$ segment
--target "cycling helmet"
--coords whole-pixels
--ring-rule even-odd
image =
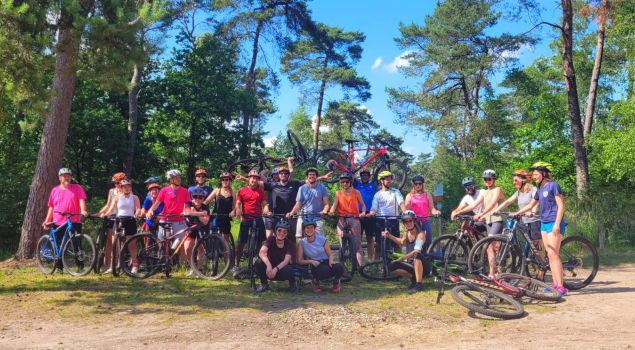
[[[147,186],[147,190],[150,191],[155,188],[160,189],[160,185],[157,183],[151,183]]]
[[[112,177],[112,181],[115,182],[119,182],[126,178],[126,174],[122,172],[116,172]]]
[[[206,197],[206,192],[203,188],[197,187],[193,189],[192,189],[190,193],[192,198],[200,196],[202,197]]]
[[[339,176],[339,180],[345,179],[352,180],[352,175],[349,173],[343,173]]]
[[[128,185],[132,185],[132,181],[127,179],[124,179],[120,181],[120,185],[123,186]]]
[[[273,168],[271,172],[271,175],[274,175],[279,173],[279,169],[277,168]]]
[[[312,167],[310,168],[305,171],[305,175],[308,176],[309,173],[314,172],[317,177],[319,174],[318,170],[315,168]]]
[[[72,171],[69,168],[63,167],[64,168],[60,168],[58,172],[58,176],[60,176],[66,174],[72,175]]]
[[[202,175],[207,176],[206,170],[202,169],[197,169],[195,172],[195,176]]]
[[[393,177],[393,175],[390,171],[386,170],[384,170],[379,173],[377,177],[378,180],[382,180],[384,178],[389,177]]]
[[[365,175],[363,174],[371,175],[371,171],[369,169],[365,168],[360,171],[360,175]]]
[[[420,175],[417,175],[412,178],[412,183],[421,182],[425,182],[424,179],[424,177]]]
[[[276,229],[276,230],[280,228],[286,229],[288,231],[290,226],[288,221],[283,219],[282,219],[277,222],[275,227]]]
[[[158,183],[157,184],[161,182],[161,179],[158,177],[150,177],[144,181],[145,184],[149,186],[149,184],[156,183]]]
[[[495,171],[491,169],[488,169],[484,171],[482,176],[484,177],[482,178],[491,178],[496,179],[497,177],[497,175]]]
[[[277,172],[280,173],[284,173],[282,172],[289,174],[290,172],[290,171],[287,167],[283,166],[278,168],[277,167]]]
[[[302,221],[302,229],[306,228],[308,226],[312,226],[316,227],[317,225],[314,219],[312,218],[303,218]]]
[[[171,169],[166,172],[166,177],[168,180],[175,177],[181,177],[181,173],[180,170],[176,169]]]
[[[249,178],[250,177],[255,177],[260,178],[260,175],[258,171],[254,169],[253,169],[248,173],[247,177]]]
[[[413,220],[416,218],[416,214],[411,210],[407,210],[403,212],[401,216],[401,220],[406,220],[410,219]]]
[[[549,163],[543,161],[539,161],[535,163],[528,169],[531,171],[536,170],[540,170],[549,172],[553,171],[553,165]]]
[[[219,177],[219,179],[221,179],[226,178],[233,179],[233,175],[229,172],[222,172]]]
[[[475,184],[475,180],[474,178],[470,176],[466,176],[462,181],[463,186],[470,184]]]
[[[512,174],[513,176],[517,176],[524,180],[530,180],[532,176],[533,175],[529,172],[523,169],[516,169]]]

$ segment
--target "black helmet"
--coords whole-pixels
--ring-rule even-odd
[[[305,171],[305,174],[307,177],[310,172],[313,172],[317,175],[315,176],[319,176],[319,173],[317,169],[313,167],[310,168]]]
[[[424,177],[420,175],[417,175],[412,178],[412,183],[421,182],[425,182],[424,179]]]
[[[277,229],[275,230],[282,228],[287,230],[288,232],[290,225],[289,227],[289,222],[286,220],[282,219],[277,222],[275,228]]]
[[[345,173],[347,172],[343,173],[339,176],[340,181],[341,180],[344,179],[352,180],[352,175],[349,173]]]

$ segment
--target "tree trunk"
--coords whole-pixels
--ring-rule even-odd
[[[576,78],[573,61],[573,34],[572,30],[573,22],[573,9],[571,0],[561,0],[563,12],[562,28],[563,48],[563,69],[565,81],[565,87],[567,95],[568,113],[571,125],[572,143],[573,143],[576,169],[576,178],[577,194],[578,198],[582,198],[586,196],[588,183],[588,162],[586,149],[584,143],[584,137],[579,103],[577,91]]]
[[[323,79],[321,83],[319,94],[317,111],[315,127],[313,131],[313,151],[315,155],[317,155],[319,143],[319,129],[321,124],[321,120],[323,105],[325,91],[326,83],[326,79]]]
[[[138,100],[139,96],[141,79],[143,72],[143,66],[139,63],[135,63],[133,69],[133,74],[131,80],[131,87],[128,96],[128,102],[129,106],[128,113],[129,113],[128,120],[128,153],[124,165],[124,170],[128,177],[131,178],[133,170],[133,164],[137,137],[138,123]]]
[[[56,60],[53,81],[53,95],[50,100],[50,114],[45,122],[33,178],[26,207],[19,246],[16,255],[17,260],[33,258],[35,246],[42,231],[41,224],[45,217],[47,209],[48,195],[51,189],[56,183],[58,169],[62,166],[63,158],[69,123],[71,107],[76,85],[76,62],[79,50],[80,38],[69,23],[60,22],[56,52]]]
[[[598,31],[596,47],[596,54],[593,67],[589,89],[586,106],[584,124],[584,135],[585,139],[591,134],[594,116],[594,112],[597,95],[597,90],[603,56],[603,49],[605,37],[605,28],[607,13],[607,4],[608,0],[602,0],[600,8],[600,20],[598,26]]]
[[[246,80],[245,89],[255,95],[256,85],[256,81],[255,72],[259,48],[259,40],[261,32],[265,22],[262,19],[258,21],[254,35],[254,39],[252,49],[252,56]],[[243,136],[240,150],[239,151],[239,155],[242,159],[249,155],[251,140],[250,127],[251,121],[253,118],[253,110],[248,112],[243,112],[243,117],[242,126]]]

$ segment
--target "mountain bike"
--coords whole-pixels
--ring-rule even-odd
[[[188,222],[186,228],[174,233],[171,222],[160,222],[159,225],[163,228],[165,235],[163,240],[150,233],[138,233],[130,237],[124,244],[122,249],[121,268],[127,275],[133,278],[146,278],[151,276],[163,269],[165,276],[169,278],[174,264],[179,252],[191,231],[202,229],[205,225],[200,222],[193,223]],[[189,218],[181,214],[169,215],[161,215],[157,216],[161,218],[182,217]],[[181,235],[183,236],[176,246],[172,247],[172,240]],[[136,250],[136,257],[131,253]]]
[[[233,265],[234,257],[232,250],[219,230],[218,226],[212,225],[208,232],[202,232],[200,231],[193,249],[190,261],[192,269],[197,276],[204,279],[215,280],[222,279]],[[216,216],[219,214],[210,214]]]
[[[486,250],[492,244],[498,245],[498,251],[492,259],[497,272],[515,272],[541,280],[548,280],[550,269],[548,257],[534,246],[526,226],[520,222],[518,218],[509,216],[509,213],[498,213],[506,218],[507,224],[501,235],[487,237],[478,242],[469,253],[468,260],[468,267],[472,272],[490,274]],[[564,274],[563,286],[570,290],[580,289],[591,283],[596,275],[599,267],[599,257],[596,249],[587,238],[579,236],[567,236],[562,241],[559,253],[562,262]],[[521,249],[521,243],[518,238],[518,231],[524,239]]]
[[[262,220],[262,216],[256,216],[243,214],[243,217],[252,222],[248,231],[247,246],[240,261],[247,261],[247,269],[240,272],[235,278],[238,279],[248,278],[250,281],[250,288],[255,291],[256,289],[256,272],[254,267],[255,261],[258,257],[261,242],[258,241],[258,231],[257,220]]]
[[[96,240],[95,238],[96,260],[94,266],[94,271],[96,274],[100,274],[106,271],[107,267],[106,260],[106,248],[108,236],[108,221],[112,220],[115,216],[110,216],[102,218],[96,214],[92,214],[90,218],[102,220],[102,224],[100,228],[97,233]]]
[[[113,238],[111,256],[110,254],[111,259],[110,264],[113,277],[118,277],[120,273],[121,267],[121,261],[122,251],[126,241],[125,229],[124,228],[123,223],[130,220],[136,220],[136,217],[124,216],[113,216],[112,219],[114,221],[113,226]],[[126,254],[130,254],[128,251]]]
[[[432,241],[427,251],[428,255],[433,257],[442,258],[446,252],[450,254],[449,258],[452,263],[461,264],[467,269],[467,262],[469,253],[472,247],[481,239],[487,237],[486,233],[481,231],[476,227],[471,215],[460,215],[456,218],[462,222],[459,230],[452,234],[441,235]]]
[[[77,213],[55,212],[66,217],[66,222],[62,225],[51,229],[50,233],[42,235],[36,245],[36,263],[41,271],[45,274],[53,274],[56,269],[63,269],[73,276],[82,276],[88,274],[93,269],[96,254],[94,244],[89,235],[77,233],[73,230],[71,219],[72,216],[82,216]],[[57,232],[61,229],[65,230],[61,240],[58,245]],[[54,223],[48,223],[47,226],[50,226]]]
[[[357,245],[357,238],[352,233],[351,227],[349,222],[346,219],[342,228],[342,236],[340,240],[340,245],[332,245],[330,249],[339,251],[339,261],[344,267],[344,274],[341,279],[342,282],[348,282],[352,280],[355,274],[360,268],[357,258],[357,253],[356,249]],[[354,217],[349,215],[341,218],[350,219]]]
[[[523,317],[525,313],[523,305],[514,298],[523,296],[523,292],[518,288],[499,281],[494,279],[487,279],[482,276],[476,276],[471,279],[456,275],[451,275],[450,280],[457,285],[452,288],[452,298],[459,304],[474,312],[492,317],[504,319],[513,319]]]

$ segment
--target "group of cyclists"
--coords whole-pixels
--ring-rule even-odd
[[[354,237],[356,257],[359,267],[379,257],[379,243],[384,236],[399,253],[404,246],[405,254],[390,263],[391,273],[411,279],[408,292],[413,293],[423,290],[425,253],[432,239],[431,217],[440,215],[429,192],[424,189],[425,181],[422,175],[412,177],[412,190],[404,197],[400,190],[393,187],[393,173],[382,170],[374,180],[369,169],[361,169],[358,179],[347,173],[339,176],[339,188],[330,200],[328,189],[321,184],[322,180],[331,178],[331,173],[321,175],[316,168],[306,169],[304,181],[292,180],[294,157],[289,157],[286,165],[273,169],[271,176],[265,172],[251,171],[245,176],[224,172],[219,175],[220,186],[213,189],[208,185],[206,170],[198,169],[195,173],[195,184],[188,188],[181,186],[181,171],[173,169],[166,172],[167,185],[161,187],[161,178],[151,177],[144,182],[148,193],[142,202],[132,191],[132,182],[121,172],[113,175],[114,187],[108,191],[106,203],[97,214],[106,219],[112,215],[123,218],[122,225],[127,236],[137,233],[137,218],[144,218],[141,229],[155,233],[160,241],[167,236],[162,223],[170,223],[172,232],[187,232],[186,218],[191,218],[207,229],[214,226],[234,248],[230,220],[240,216],[240,227],[235,248],[233,276],[241,275],[240,263],[250,231],[255,226],[260,247],[254,269],[260,280],[259,293],[268,290],[270,280],[288,281],[291,290],[298,290],[291,264],[308,265],[313,276],[312,289],[316,294],[322,291],[320,283],[326,280],[333,280],[331,291],[339,293],[344,269],[341,263],[336,262],[325,234],[324,221],[326,216],[337,217],[337,233],[340,243],[346,230]],[[478,189],[475,178],[467,177],[462,181],[466,194],[452,214],[452,219],[461,214],[473,212],[477,227],[491,235],[501,234],[504,226],[500,211],[516,201],[520,209],[512,215],[522,215],[522,220],[530,229],[536,244],[543,244],[552,267],[554,287],[563,295],[567,292],[562,283],[562,267],[558,253],[565,227],[563,198],[560,187],[551,180],[552,164],[537,161],[528,171],[519,169],[512,174],[516,192],[505,201],[503,189],[496,185],[497,173],[490,169],[483,171],[484,189]],[[80,213],[87,217],[85,192],[80,185],[71,183],[72,173],[67,167],[58,171],[60,184],[51,191],[48,204],[49,209],[42,227],[66,225],[62,212]],[[173,248],[184,240],[183,261],[188,262],[197,231],[187,235],[181,234],[173,238]],[[72,218],[73,231],[81,232],[81,217]],[[236,192],[232,187],[233,180],[247,183]],[[362,235],[367,239],[367,253],[365,257],[361,247]],[[488,247],[488,254],[493,255],[496,246]],[[112,244],[113,236],[109,231],[108,245]],[[138,267],[132,259],[133,274]],[[532,177],[539,187],[531,185]]]

